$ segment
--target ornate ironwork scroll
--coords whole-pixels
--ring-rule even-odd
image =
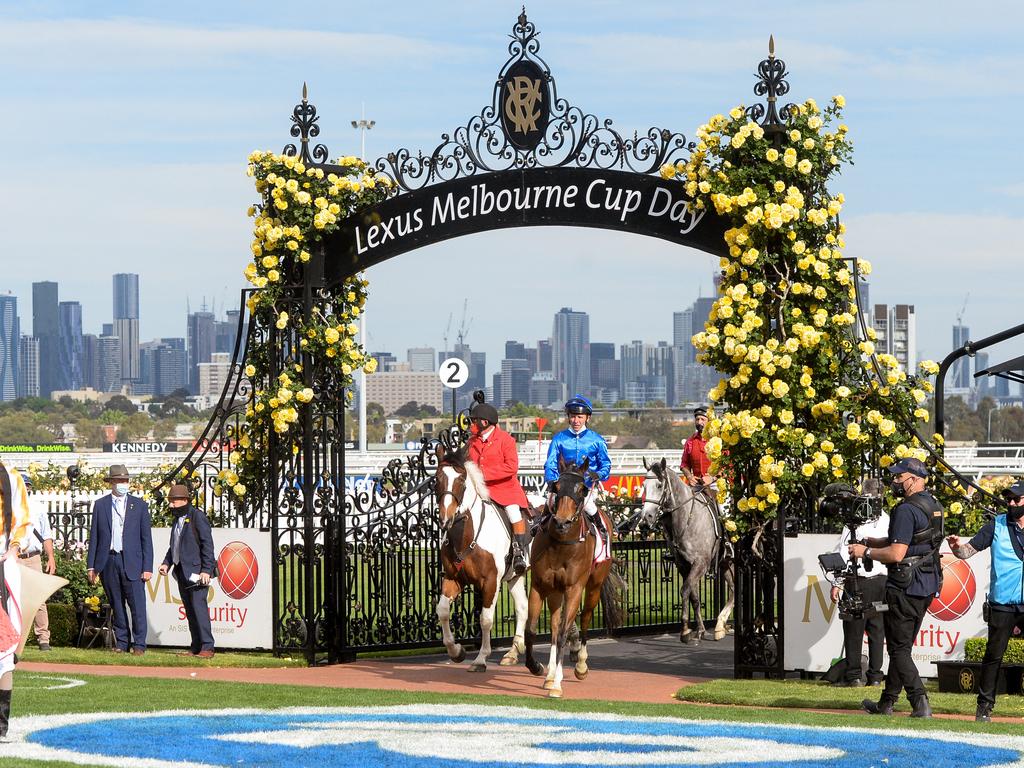
[[[681,133],[652,127],[644,134],[625,137],[614,128],[610,119],[601,119],[560,97],[550,68],[540,56],[539,34],[524,12],[516,19],[508,49],[510,56],[496,79],[490,104],[451,134],[443,134],[440,143],[428,154],[400,149],[377,160],[372,166],[396,181],[400,192],[417,190],[429,185],[490,172],[530,168],[572,167],[630,171],[641,174],[655,173],[664,164],[686,158],[695,146]],[[516,90],[509,92],[510,83]]]

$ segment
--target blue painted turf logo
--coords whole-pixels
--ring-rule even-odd
[[[47,763],[57,761],[104,766],[162,768],[231,768],[244,765],[332,768],[352,765],[435,768],[457,764],[493,768],[528,765],[591,768],[598,766],[822,766],[846,768],[918,766],[961,768],[1019,764],[1024,750],[1024,737],[817,728],[622,716],[465,705],[414,705],[390,707],[259,710],[174,711],[122,714],[109,713],[23,718],[12,721],[11,743],[0,744],[0,758],[17,756]]]

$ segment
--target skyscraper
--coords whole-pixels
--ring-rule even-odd
[[[96,364],[96,380],[94,386],[96,390],[107,392],[118,392],[122,387],[120,338],[114,335],[105,335],[99,337],[97,341]]]
[[[139,275],[130,273],[113,274],[113,309],[114,333],[120,340],[120,365],[122,382],[129,385],[140,379],[139,361]]]
[[[188,315],[187,329],[189,390],[193,394],[199,394],[199,365],[210,362],[215,348],[216,338],[215,315],[205,309]]]
[[[72,301],[58,303],[59,336],[58,363],[56,390],[69,391],[82,389],[84,385],[82,367],[82,351],[83,343],[82,334],[81,303]]]
[[[689,400],[686,387],[688,373],[695,364],[695,355],[696,351],[692,343],[692,338],[694,334],[693,321],[693,307],[673,314],[673,344],[675,361],[674,370],[674,380],[672,384],[673,404],[679,404]]]
[[[185,340],[181,338],[162,338],[153,341],[140,344],[140,358],[141,380],[135,391],[140,394],[168,395],[176,390],[187,387]]]
[[[424,347],[420,348],[409,348],[407,351],[407,359],[411,372],[426,372],[435,371],[436,367],[434,361],[436,353],[435,349],[431,347]]]
[[[950,389],[969,390],[972,386],[971,356],[965,356],[955,361],[951,367]],[[953,350],[960,349],[970,340],[970,332],[968,327],[958,323],[952,327]]]
[[[20,338],[19,320],[17,312],[17,298],[12,295],[2,295],[0,299],[0,401],[8,401],[16,399],[18,395]]]
[[[875,345],[876,351],[894,355],[905,373],[911,374],[915,372],[917,364],[916,353],[916,321],[914,305],[899,304],[892,306],[877,303],[874,308],[874,319],[873,326],[877,335]]]
[[[22,334],[20,342],[19,353],[19,374],[18,397],[39,397],[39,340],[35,337]]]
[[[48,398],[53,390],[57,388],[59,356],[58,284],[54,282],[44,281],[33,283],[33,336],[39,339],[39,393],[41,397]]]
[[[580,312],[564,307],[554,317],[552,339],[552,364],[556,379],[564,383],[569,396],[577,394],[588,395],[591,389],[590,365],[589,316],[584,312]]]

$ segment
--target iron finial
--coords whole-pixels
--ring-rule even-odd
[[[772,34],[770,34],[768,47],[769,53],[769,58],[774,59],[775,49],[774,38]]]
[[[522,7],[521,13],[518,17],[518,21],[521,27],[525,27],[527,23],[527,17],[525,9],[525,4]]]
[[[294,107],[291,119],[292,124],[289,132],[292,137],[299,140],[299,146],[289,144],[283,148],[283,154],[296,157],[307,165],[322,164],[327,161],[328,151],[324,145],[318,144],[310,151],[309,147],[310,139],[315,139],[320,132],[316,107],[308,102],[308,85],[304,81],[302,89],[302,101]]]
[[[307,84],[304,80],[302,91],[302,99],[303,103],[308,103],[308,95]]]
[[[788,75],[785,62],[775,57],[774,35],[769,36],[769,56],[758,64],[757,81],[753,90],[756,95],[766,98],[766,105],[755,104],[747,109],[748,118],[759,123],[765,131],[778,143],[785,128],[783,121],[788,117],[788,106],[780,110],[777,105],[779,98],[789,92],[789,85],[786,79]]]

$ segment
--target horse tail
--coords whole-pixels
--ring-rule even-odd
[[[612,566],[601,586],[601,600],[606,630],[610,631],[622,627],[625,623],[627,582],[621,573],[617,562],[613,562]]]

